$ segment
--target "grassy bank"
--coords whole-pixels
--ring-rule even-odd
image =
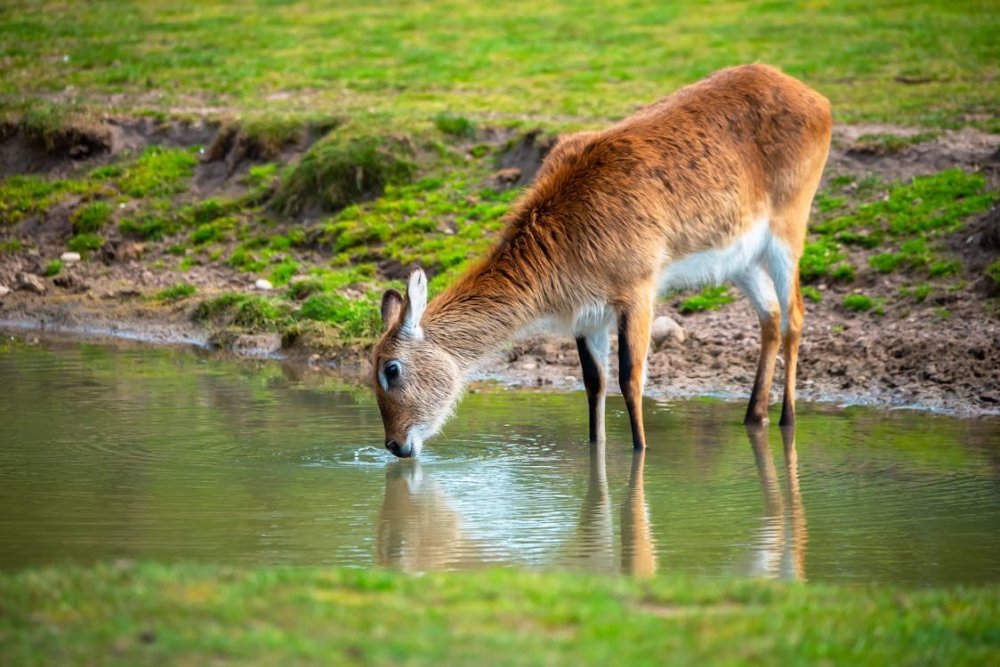
[[[621,117],[635,107],[721,67],[754,60],[770,61],[809,81],[832,99],[841,122],[877,121],[938,126],[975,125],[997,129],[998,53],[994,37],[1000,29],[1000,15],[986,2],[862,2],[851,0],[752,3],[683,1],[670,3],[517,1],[499,4],[457,0],[437,3],[312,3],[236,2],[181,6],[166,1],[59,3],[18,1],[5,3],[0,26],[0,91],[11,104],[25,98],[71,100],[124,111],[169,112],[233,111],[239,113],[357,113],[428,118],[444,111],[493,118],[560,118],[570,122]]]
[[[306,569],[239,569],[186,565],[127,565],[28,571],[0,576],[0,654],[5,664],[198,664],[234,662],[257,664],[547,664],[791,664],[987,664],[1000,658],[1000,636],[996,623],[1000,598],[996,589],[902,592],[881,588],[854,588],[745,581],[632,580],[563,574],[536,574],[505,571],[439,574],[416,577],[382,571]]]

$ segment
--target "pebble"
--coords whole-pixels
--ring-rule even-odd
[[[21,273],[18,278],[18,289],[33,292],[39,294],[44,294],[46,290],[46,286],[39,277],[29,273]]]
[[[664,315],[655,318],[652,324],[651,331],[651,336],[654,347],[658,348],[667,343],[682,343],[686,340],[686,335],[682,327],[670,317]]]
[[[76,252],[65,252],[60,256],[60,260],[67,263],[73,263],[81,261],[81,255]]]
[[[258,279],[254,284],[255,289],[266,291],[274,289],[271,282],[265,279]]]

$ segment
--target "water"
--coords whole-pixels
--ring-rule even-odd
[[[802,405],[794,439],[775,428],[752,434],[741,427],[742,404],[701,401],[646,403],[648,454],[634,457],[620,398],[610,398],[608,445],[603,452],[586,445],[586,401],[582,393],[558,394],[497,389],[468,395],[445,433],[428,444],[420,461],[395,461],[381,447],[381,424],[369,390],[272,362],[236,362],[186,350],[106,347],[55,343],[30,347],[8,339],[0,345],[0,569],[118,559],[192,560],[233,564],[379,566],[421,571],[499,566],[612,573],[690,573],[916,585],[996,582],[1000,574],[1000,421],[961,420],[912,412]]]

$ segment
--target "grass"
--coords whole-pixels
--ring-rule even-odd
[[[864,134],[859,137],[851,148],[851,151],[856,152],[882,155],[902,152],[905,149],[918,144],[934,140],[938,136],[938,132],[921,132],[908,135],[902,135],[890,133],[876,133]]]
[[[63,267],[63,263],[61,259],[54,259],[47,265],[44,271],[43,275],[47,277],[51,277],[59,274]]]
[[[729,294],[729,288],[726,286],[710,286],[702,289],[699,294],[689,297],[683,300],[680,305],[680,312],[687,314],[709,310],[716,310],[724,305],[734,301],[734,297]]]
[[[586,575],[497,571],[434,574],[418,577],[384,571],[307,568],[246,569],[200,565],[125,565],[33,570],[1,575],[0,647],[6,665],[49,664],[204,664],[222,662],[262,664],[540,664],[662,664],[665,655],[673,665],[728,664],[991,664],[1000,651],[996,622],[1000,597],[995,587],[907,592],[889,588],[785,585],[761,581],[602,578]]]
[[[581,119],[622,117],[638,102],[647,102],[725,65],[759,60],[774,63],[809,81],[831,98],[843,121],[881,121],[941,127],[970,123],[996,131],[999,122],[993,111],[998,94],[996,35],[1000,30],[1000,18],[990,5],[972,0],[866,4],[851,0],[823,2],[703,3],[692,0],[655,5],[618,3],[612,13],[597,0],[584,0],[571,6],[551,1],[404,3],[391,7],[372,1],[321,6],[299,3],[257,3],[252,12],[239,5],[178,6],[170,2],[78,3],[57,12],[58,3],[19,0],[5,4],[5,20],[0,21],[0,93],[12,99],[41,99],[70,85],[81,103],[102,101],[113,94],[121,111],[145,110],[154,98],[153,113],[172,107],[215,107],[241,114],[311,114],[316,108],[338,117],[370,113],[429,118],[446,112],[476,118],[561,116]],[[114,26],[115,40],[107,40],[109,26]]]
[[[156,299],[163,301],[172,302],[185,299],[195,294],[197,290],[195,286],[183,282],[177,283],[157,293]]]

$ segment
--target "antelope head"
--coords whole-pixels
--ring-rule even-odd
[[[460,396],[462,385],[462,372],[453,356],[426,336],[421,326],[421,319],[427,304],[427,278],[420,268],[410,274],[405,298],[392,288],[383,295],[380,311],[385,331],[372,352],[372,383],[385,431],[385,445],[396,457],[405,458],[418,455],[424,441],[438,432]]]

